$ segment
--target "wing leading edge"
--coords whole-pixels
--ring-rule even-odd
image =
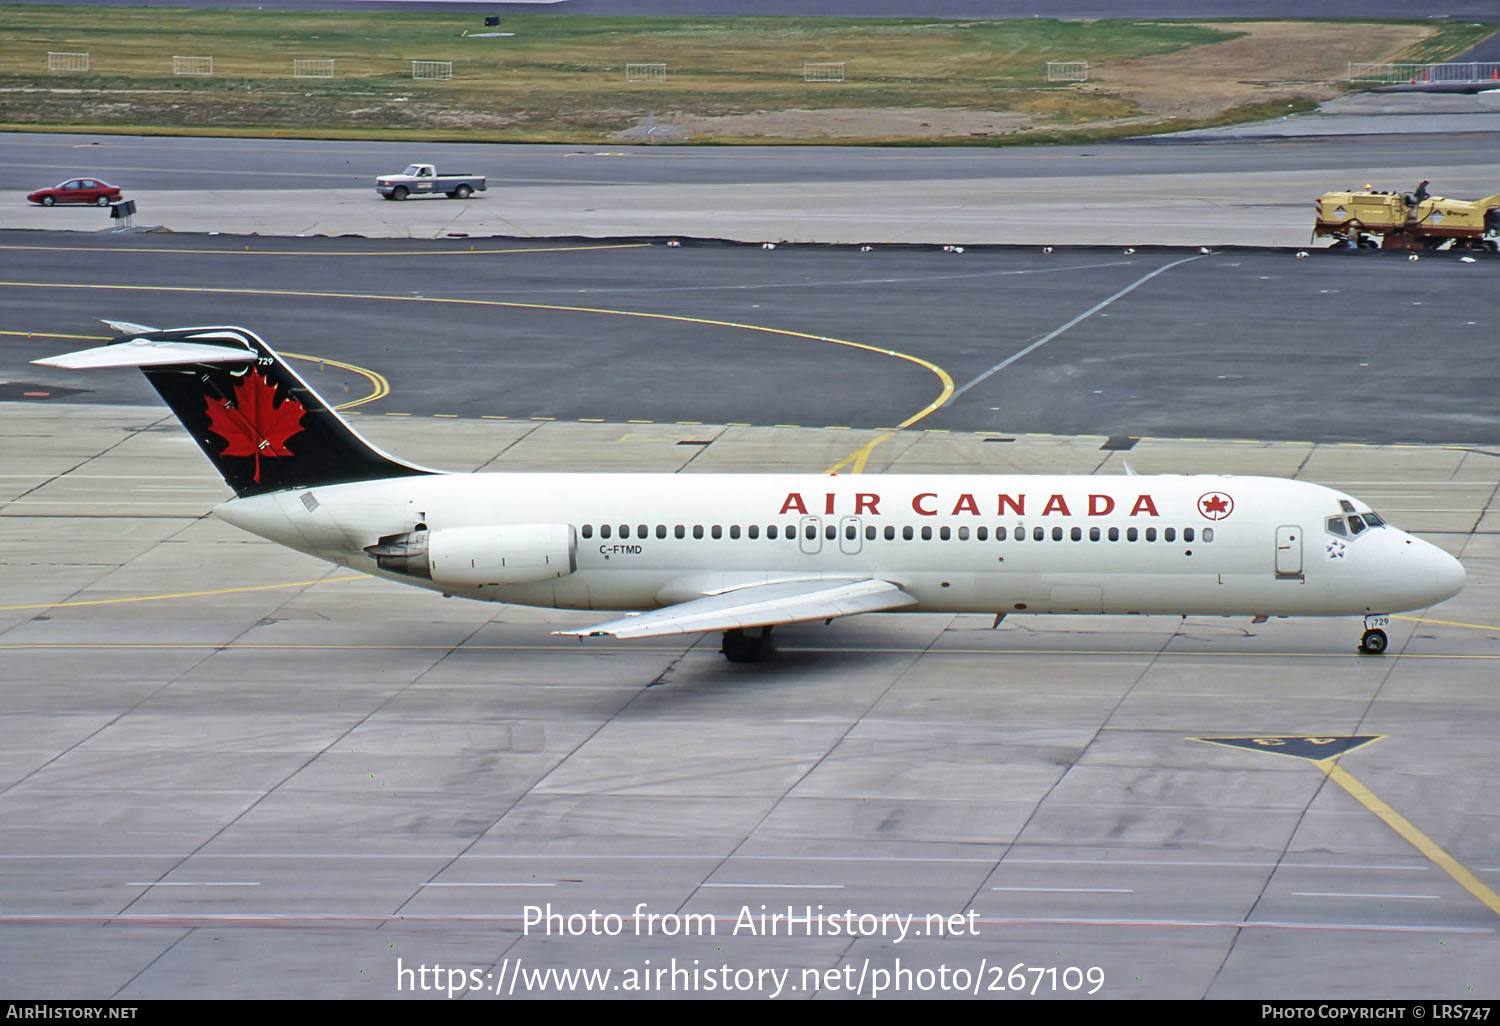
[[[556,635],[585,637],[606,635],[621,638],[653,637],[673,634],[722,631],[840,617],[859,613],[890,610],[915,605],[917,600],[893,583],[874,579],[798,580],[754,585],[624,617],[577,630],[555,631]]]

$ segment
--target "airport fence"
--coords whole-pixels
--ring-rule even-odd
[[[426,61],[412,60],[411,64],[412,68],[412,79],[428,81],[451,80],[453,76],[453,61]]]
[[[626,77],[628,83],[643,82],[665,82],[667,75],[667,63],[626,63]]]
[[[845,82],[845,62],[804,62],[803,69],[803,77],[805,82]]]
[[[1047,82],[1082,82],[1088,80],[1088,63],[1084,61],[1068,62],[1048,61],[1046,65]]]
[[[48,72],[86,72],[90,70],[90,52],[48,52]]]
[[[213,77],[213,56],[173,56],[173,74],[177,76]]]
[[[295,78],[334,78],[335,63],[334,59],[293,59],[293,74]]]
[[[1348,66],[1348,81],[1359,83],[1388,84],[1466,84],[1500,83],[1500,62],[1397,63],[1350,62]]]

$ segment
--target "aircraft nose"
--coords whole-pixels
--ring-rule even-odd
[[[1434,585],[1438,595],[1433,601],[1441,601],[1452,597],[1461,591],[1466,581],[1466,573],[1459,560],[1436,546],[1431,546],[1430,560],[1433,570]]]

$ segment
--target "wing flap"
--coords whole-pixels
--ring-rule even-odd
[[[916,604],[916,599],[891,582],[872,579],[820,579],[755,585],[701,598],[575,630],[552,632],[557,635],[639,638],[676,634],[718,631],[840,617],[860,613],[896,609]]]

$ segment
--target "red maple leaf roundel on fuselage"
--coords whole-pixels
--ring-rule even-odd
[[[1222,492],[1210,492],[1199,497],[1198,506],[1200,514],[1209,520],[1221,520],[1229,516],[1234,508],[1233,498]]]
[[[294,455],[286,446],[287,440],[302,431],[301,420],[306,411],[300,402],[288,397],[275,404],[276,389],[257,371],[251,370],[234,388],[234,401],[208,398],[206,411],[210,419],[209,429],[224,438],[228,444],[220,455],[255,458],[254,481],[260,482],[260,458],[265,457],[286,457]]]

